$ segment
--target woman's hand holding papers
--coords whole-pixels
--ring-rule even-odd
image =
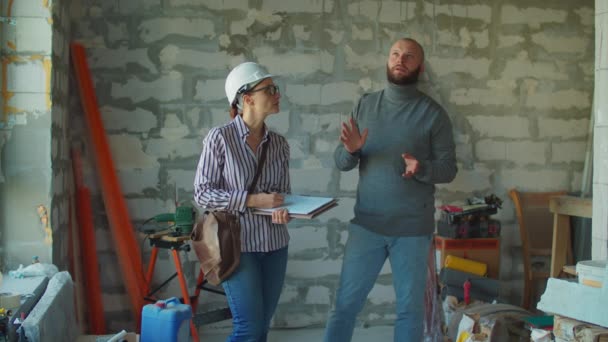
[[[246,205],[247,207],[258,208],[262,208],[266,209],[273,208],[281,206],[284,202],[284,194],[276,193],[272,193],[267,193],[251,194],[247,196]]]

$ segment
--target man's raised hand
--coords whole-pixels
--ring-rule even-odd
[[[351,116],[349,119],[349,124],[343,122],[341,131],[340,140],[343,144],[345,149],[350,153],[353,153],[360,150],[364,144],[367,138],[368,132],[367,128],[363,130],[362,135],[354,119]]]

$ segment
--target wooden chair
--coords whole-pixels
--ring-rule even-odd
[[[537,281],[549,278],[549,271],[537,270],[533,269],[532,257],[545,256],[550,260],[552,251],[553,227],[553,215],[549,210],[549,199],[554,196],[565,195],[567,191],[545,192],[522,192],[513,189],[508,192],[514,204],[516,214],[519,225],[519,229],[522,245],[522,251],[524,267],[524,292],[522,300],[522,306],[529,311],[532,301],[536,301],[536,291]]]

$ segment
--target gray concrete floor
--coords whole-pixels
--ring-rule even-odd
[[[324,328],[303,328],[301,329],[275,329],[271,330],[268,336],[268,342],[321,342],[323,337],[324,332]],[[368,342],[372,341],[381,342],[388,342],[393,340],[393,326],[376,326],[367,328],[356,328],[353,337],[352,342]],[[215,330],[205,331],[203,326],[199,331],[200,342],[225,342],[230,332],[229,328],[221,331]]]

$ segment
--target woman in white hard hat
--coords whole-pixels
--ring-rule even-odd
[[[222,283],[233,317],[233,331],[228,341],[239,341],[262,342],[266,340],[270,322],[276,308],[285,277],[289,237],[286,225],[289,221],[287,210],[277,210],[270,216],[252,214],[251,208],[273,208],[283,204],[283,194],[291,192],[289,174],[289,147],[285,138],[277,133],[269,131],[264,121],[268,116],[279,112],[280,89],[274,84],[272,76],[260,64],[248,62],[239,65],[230,72],[226,80],[225,89],[230,106],[231,121],[225,125],[211,129],[205,139],[195,178],[195,200],[200,207],[229,210],[240,213],[241,235],[241,254],[239,268]],[[246,190],[251,186],[263,148],[267,148],[266,157],[254,190],[250,193]]]

